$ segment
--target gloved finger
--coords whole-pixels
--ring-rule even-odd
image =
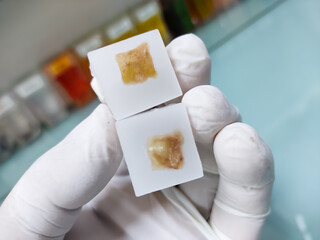
[[[170,59],[174,69],[181,88],[184,93],[196,86],[201,85],[206,85],[210,83],[211,71],[211,60],[207,50],[203,42],[200,38],[193,34],[186,34],[174,39],[166,48]]]
[[[218,88],[208,85],[196,87],[188,91],[183,97],[182,101],[186,106],[194,136],[198,146],[198,149],[205,173],[205,177],[200,179],[180,185],[180,189],[185,193],[206,219],[210,216],[211,211],[216,190],[218,185],[218,169],[215,161],[212,147],[214,138],[219,131],[225,126],[233,122],[238,121],[240,117],[238,109],[232,105]]]
[[[175,39],[166,47],[168,55],[170,59],[176,74],[178,81],[183,92],[184,93],[196,86],[201,85],[205,85],[210,83],[211,66],[211,62],[210,57],[206,48],[204,44],[200,38],[193,34],[186,34]],[[102,103],[106,103],[102,92],[99,84],[94,77],[91,82],[91,86]]]
[[[186,106],[192,129],[196,142],[200,143],[206,146],[212,145],[215,135],[226,125],[236,121],[240,118],[239,112],[237,108],[231,104],[221,91],[217,88],[208,84],[203,86],[199,86],[192,89],[185,94],[182,101]]]
[[[62,239],[65,233],[69,231],[75,220],[81,206],[89,201],[105,187],[118,168],[122,158],[122,153],[114,125],[114,120],[107,105],[100,104],[92,114],[75,128],[63,141],[39,158],[22,177],[4,202],[1,207],[0,224],[1,239]]]
[[[272,153],[267,145],[259,136],[253,128],[243,123],[233,123],[223,128],[218,134],[214,142],[214,153],[218,165],[220,176],[219,185],[210,219],[210,223],[222,239],[235,239],[244,240],[258,239],[265,219],[269,212],[270,199],[273,181],[274,181],[274,170]]]

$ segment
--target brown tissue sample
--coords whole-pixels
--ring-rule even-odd
[[[179,169],[183,167],[184,159],[181,148],[184,141],[182,134],[178,131],[176,131],[171,134],[155,136],[148,140],[148,153],[152,163],[152,170],[167,168],[172,169]]]
[[[145,82],[149,78],[156,77],[157,73],[156,73],[151,55],[149,51],[149,44],[145,42],[137,47],[129,51],[117,54],[116,56],[116,60],[120,69],[121,75],[122,75],[122,79],[125,84],[135,84]]]

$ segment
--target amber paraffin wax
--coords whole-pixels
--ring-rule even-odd
[[[116,120],[120,120],[149,109],[173,99],[181,96],[182,92],[166,50],[158,30],[153,30],[96,50],[88,53],[90,65],[91,73],[96,80],[103,98],[110,108]]]
[[[132,84],[141,83],[145,81],[149,78],[154,78],[157,74],[155,70],[152,58],[150,54],[148,42],[144,42],[136,48],[123,53],[119,53],[116,55],[116,59],[119,66],[123,82],[126,84]]]
[[[183,103],[161,107],[123,119],[116,122],[116,126],[120,142],[132,182],[136,196],[139,196],[173,186],[202,177],[203,175],[202,165],[197,150],[193,136],[186,109]]]
[[[169,169],[179,169],[183,167],[184,157],[182,151],[183,139],[183,134],[179,131],[172,132],[174,133],[163,135],[155,136],[151,137],[148,141],[148,151],[149,157],[152,163],[153,170],[162,169],[166,168]]]

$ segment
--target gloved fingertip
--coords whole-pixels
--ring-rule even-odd
[[[259,239],[264,220],[270,211],[270,201],[274,176],[272,153],[267,145],[252,127],[243,123],[238,122],[227,125],[217,135],[213,144],[215,157],[218,166],[220,177],[218,189],[210,219],[210,224],[218,229],[225,235],[233,239]]]
[[[167,47],[167,51],[176,73],[178,80],[183,92],[184,93],[196,86],[201,85],[209,84],[211,75],[211,61],[206,46],[200,38],[193,34],[187,34],[174,39]]]
[[[219,171],[225,176],[233,180],[246,186],[259,187],[269,183],[274,180],[274,166],[272,153],[269,147],[252,127],[244,123],[237,122],[229,125],[222,129],[217,136],[214,143],[214,154],[219,167]],[[238,166],[240,167],[233,167]]]
[[[229,124],[238,120],[239,116],[239,112],[237,108],[233,106],[219,89],[213,86],[207,85],[202,85],[194,88],[188,91],[183,97],[182,101],[186,106],[190,121],[196,141],[203,144],[212,146],[213,140],[216,134],[225,126]]]

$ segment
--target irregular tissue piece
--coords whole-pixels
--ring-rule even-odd
[[[155,69],[151,55],[149,51],[149,46],[147,42],[144,42],[134,49],[116,55],[116,59],[121,72],[122,79],[125,84],[135,84],[145,82],[149,78],[156,77],[157,74]]]
[[[152,170],[167,168],[174,169],[180,169],[183,165],[184,159],[181,148],[184,140],[182,135],[180,131],[176,131],[171,134],[156,136],[153,137],[148,140],[148,153],[152,163]]]

